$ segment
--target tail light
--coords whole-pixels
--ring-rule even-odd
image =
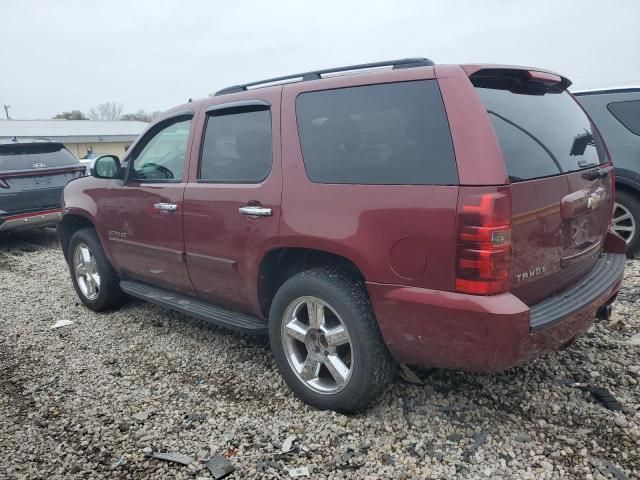
[[[487,189],[469,188],[461,187],[458,204],[458,231],[456,255],[456,292],[483,295],[491,295],[505,292],[508,288],[511,257],[511,199],[508,187]]]

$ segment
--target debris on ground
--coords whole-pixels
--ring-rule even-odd
[[[424,385],[424,383],[408,366],[404,364],[399,364],[399,375],[405,382],[418,385]]]
[[[622,316],[616,313],[613,313],[610,320],[607,324],[606,326],[609,330],[614,331],[618,331],[623,329],[626,325],[624,321]]]
[[[297,437],[296,435],[289,435],[284,441],[281,449],[282,453],[286,453],[290,451],[291,451],[293,444]]]
[[[228,447],[223,454],[224,457],[227,458],[235,457],[238,453],[240,451],[236,448],[230,445]]]
[[[569,386],[587,391],[606,408],[613,411],[621,411],[623,408],[622,404],[616,399],[610,390],[604,387],[601,387],[586,383],[571,383]]]
[[[235,471],[235,468],[231,462],[223,455],[217,455],[209,459],[205,464],[207,468],[216,480],[222,479],[231,473]]]
[[[67,326],[72,325],[74,322],[70,320],[59,320],[53,324],[50,328],[51,329],[55,329]]]
[[[164,460],[170,462],[178,463],[184,465],[189,465],[194,461],[193,457],[176,452],[155,452],[152,456],[157,459]]]
[[[300,467],[294,468],[289,470],[289,475],[291,478],[295,478],[307,476],[307,477],[310,476],[310,472],[307,466],[304,467]]]

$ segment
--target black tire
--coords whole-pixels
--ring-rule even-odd
[[[635,230],[627,245],[626,253],[628,258],[634,258],[640,250],[640,201],[638,195],[624,190],[618,190],[616,193],[616,203],[620,204],[626,208],[633,218],[635,225]]]
[[[68,263],[73,285],[80,300],[90,309],[96,311],[102,311],[118,307],[122,304],[125,298],[124,292],[119,288],[119,278],[107,259],[99,239],[94,229],[90,228],[86,228],[77,231],[73,234],[69,242],[67,255]],[[95,259],[96,265],[100,278],[100,286],[96,298],[90,299],[82,292],[75,274],[74,255],[76,247],[82,243],[86,245]]]
[[[342,271],[330,268],[318,268],[299,273],[286,281],[277,292],[272,303],[269,318],[269,329],[271,348],[279,370],[288,385],[295,394],[306,403],[321,410],[334,410],[345,413],[352,413],[366,408],[378,397],[395,374],[396,366],[384,343],[364,284]],[[312,296],[325,302],[341,319],[351,338],[351,354],[352,370],[349,379],[343,389],[334,394],[320,393],[307,386],[299,377],[288,362],[283,343],[282,326],[286,309],[298,298]]]

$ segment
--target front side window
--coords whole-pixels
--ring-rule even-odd
[[[449,185],[458,183],[457,170],[449,127],[437,80],[422,80],[405,82],[371,85],[301,93],[296,100],[296,116],[305,169],[310,180],[318,183],[373,184]]]
[[[222,110],[208,116],[202,149],[199,180],[220,183],[258,183],[265,179],[271,170],[272,160],[272,142],[271,115],[268,107],[251,107],[251,109],[238,109]]]
[[[640,100],[635,100],[631,101],[614,102],[607,105],[608,109],[616,119],[620,122],[630,131],[636,135],[640,135]]]
[[[133,178],[144,181],[181,180],[183,176],[191,119],[175,121],[157,132],[149,141],[145,143],[142,149],[135,157],[133,161]]]

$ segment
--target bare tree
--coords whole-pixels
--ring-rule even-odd
[[[105,102],[89,110],[89,118],[92,120],[119,120],[121,116],[123,108],[123,104],[115,102]]]

